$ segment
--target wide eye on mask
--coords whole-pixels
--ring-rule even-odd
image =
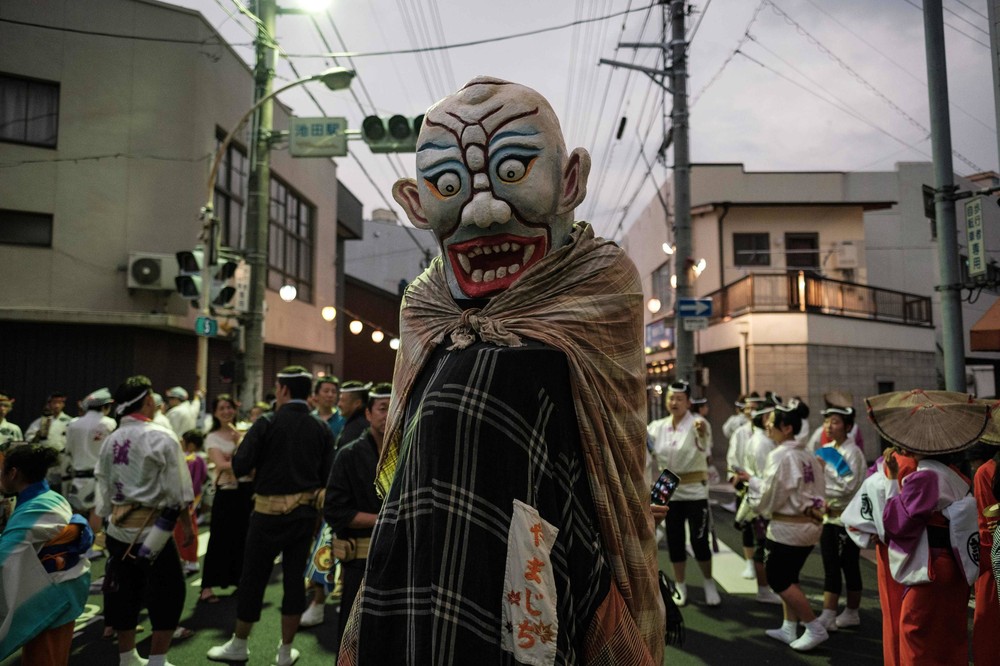
[[[536,158],[525,156],[511,156],[502,160],[496,168],[496,174],[502,182],[511,183],[518,182],[528,174]]]
[[[446,170],[434,175],[426,177],[425,181],[429,186],[434,194],[441,198],[448,198],[457,194],[461,189],[461,179],[457,172],[450,170]]]

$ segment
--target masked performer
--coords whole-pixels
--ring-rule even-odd
[[[573,222],[573,210],[585,197],[590,155],[578,148],[567,154],[555,113],[543,97],[522,85],[479,77],[428,110],[419,136],[416,159],[418,180],[398,180],[392,192],[417,227],[434,231],[443,252],[407,289],[401,311],[401,339],[378,482],[387,493],[372,539],[365,579],[344,638],[340,664],[523,663],[540,664],[587,663],[658,664],[662,662],[664,619],[658,588],[649,489],[644,480],[645,404],[640,283],[634,265],[614,243],[596,238],[589,224]]]

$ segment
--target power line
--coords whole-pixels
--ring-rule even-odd
[[[966,3],[962,0],[953,0],[972,12],[977,15],[986,20],[988,20],[988,17]]]
[[[971,40],[972,41],[986,48],[990,48],[989,45],[980,41],[971,35],[959,29],[953,25],[944,21],[944,25],[948,27]],[[915,3],[911,0],[902,0],[919,11],[923,12],[923,8]],[[947,8],[943,9],[954,15],[959,16],[954,12]]]
[[[206,45],[226,45],[216,34],[202,40],[197,40],[174,38],[131,35],[98,31],[94,31],[65,27],[53,26],[6,18],[0,18],[0,22],[23,26],[68,33],[130,40],[205,46]],[[238,43],[230,46],[247,46],[251,44]]]
[[[613,143],[616,132],[615,126],[608,127],[607,140],[602,155],[600,168],[598,170],[598,181],[590,204],[587,219],[593,219],[597,203],[603,190],[609,170],[606,166],[611,162],[619,143]],[[613,117],[617,118],[622,116],[625,109],[631,105],[631,87],[635,70],[627,69],[625,81],[622,87],[623,94],[619,97],[617,109]],[[642,40],[649,23],[652,7],[648,7],[646,15],[642,21],[642,28],[638,40]],[[628,19],[623,19],[620,31],[620,37],[624,35]],[[601,108],[603,113],[604,104],[610,85],[612,70],[609,74],[608,85]],[[639,51],[634,49],[631,64],[635,64]],[[595,133],[589,145],[595,145],[598,127],[595,127]],[[616,47],[614,53],[618,53],[620,48]]]
[[[641,7],[622,11],[591,19],[585,19],[555,26],[537,29],[514,34],[453,44],[448,44],[432,47],[362,53],[355,52],[316,54],[293,54],[288,57],[301,58],[350,57],[370,57],[390,55],[400,55],[435,51],[474,46],[541,34],[564,29],[583,23],[608,20],[612,18],[658,6],[659,2]]]
[[[866,45],[887,60],[910,78],[926,89],[927,83],[926,79],[912,73],[902,64],[898,62],[891,56],[887,54],[825,10],[813,0],[806,0],[810,4],[818,11],[822,13],[844,30]],[[995,128],[991,127],[951,99],[950,98],[949,105],[992,133],[996,133]]]
[[[796,30],[825,55],[832,60],[859,83],[888,105],[891,109],[904,118],[911,124],[929,136],[931,131],[919,121],[910,115],[855,70],[806,29],[783,10],[772,0],[764,0],[774,12],[784,19],[787,24],[794,26]],[[952,154],[975,171],[983,171],[983,169],[964,156],[958,151],[953,149]]]
[[[689,34],[686,38],[689,48],[694,39],[707,12],[712,0],[706,0],[705,7],[701,11],[699,18]]]
[[[750,29],[756,21],[760,13],[766,4],[768,0],[762,0],[755,9],[743,32],[742,36],[733,50],[726,58],[718,70],[706,84],[701,88],[697,94],[693,96],[690,106],[692,108],[696,105],[702,96],[720,77],[735,56],[750,38]]]

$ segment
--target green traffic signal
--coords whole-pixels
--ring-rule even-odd
[[[369,146],[373,153],[388,153],[415,152],[417,139],[423,122],[423,113],[412,118],[398,114],[385,118],[374,116],[367,116],[362,123],[362,137]]]

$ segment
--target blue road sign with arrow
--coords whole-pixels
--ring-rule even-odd
[[[680,317],[710,317],[712,314],[712,299],[680,298],[677,302],[676,314]]]

